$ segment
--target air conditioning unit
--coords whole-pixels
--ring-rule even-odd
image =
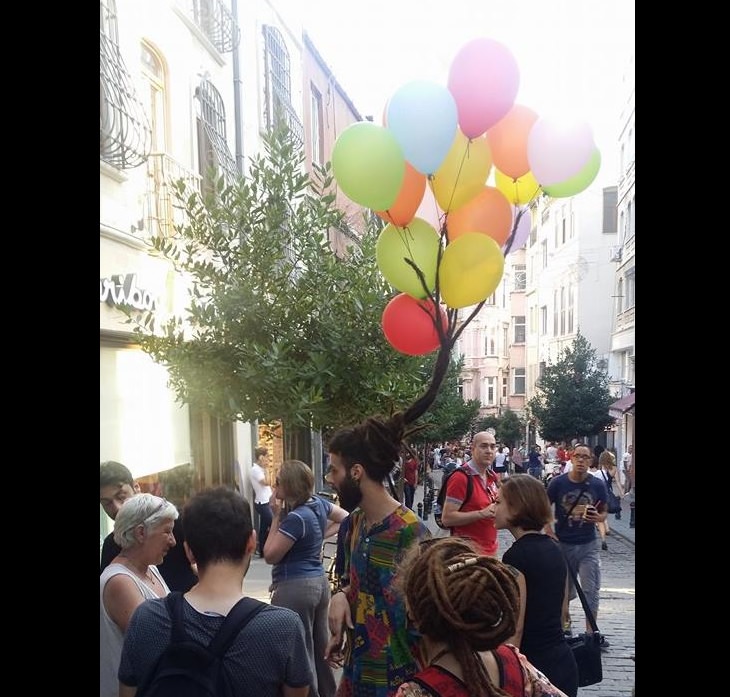
[[[609,252],[609,258],[611,262],[620,262],[622,259],[622,249],[623,249],[622,245],[615,245],[610,248]]]

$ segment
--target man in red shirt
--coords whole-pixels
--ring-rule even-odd
[[[494,523],[494,512],[491,505],[495,500],[498,489],[498,477],[492,470],[497,448],[495,437],[491,431],[482,431],[474,435],[471,448],[472,458],[463,468],[464,474],[455,471],[448,479],[442,515],[442,521],[445,526],[451,528],[451,534],[471,538],[480,546],[485,554],[495,556],[498,548],[497,533]],[[471,494],[467,499],[467,476],[472,478]]]
[[[405,506],[413,510],[414,497],[418,478],[418,469],[419,465],[417,460],[412,453],[407,453],[404,465],[404,488]]]

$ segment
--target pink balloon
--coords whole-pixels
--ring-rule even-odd
[[[503,252],[505,256],[511,252],[520,249],[528,239],[531,231],[531,214],[528,206],[515,208],[515,219],[521,212],[521,216],[515,231],[514,228],[514,221],[510,236],[502,248]]]
[[[488,38],[478,38],[467,43],[458,51],[450,66],[447,85],[456,102],[458,115],[458,124],[463,134],[469,138],[474,138],[482,134],[506,115],[513,106],[519,87],[519,71],[517,63],[511,52],[503,44]]]
[[[585,167],[596,148],[592,131],[589,125],[584,122],[573,124],[560,123],[546,118],[539,118],[530,129],[527,144],[527,154],[531,172],[541,186],[559,183],[569,179],[577,174]]]

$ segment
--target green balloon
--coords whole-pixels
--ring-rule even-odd
[[[601,161],[600,151],[597,148],[591,155],[586,163],[579,173],[562,182],[550,185],[543,185],[541,188],[546,194],[554,198],[569,197],[578,194],[587,188],[595,179],[600,169]]]
[[[429,292],[435,289],[438,254],[440,239],[439,235],[432,225],[420,218],[414,218],[406,227],[399,227],[389,224],[380,232],[376,247],[376,263],[383,276],[394,288],[416,299],[426,298],[427,294],[416,272],[406,259],[412,260],[422,272]]]
[[[358,122],[347,127],[337,138],[332,153],[332,165],[334,177],[344,193],[354,202],[371,209],[379,211],[387,210],[396,200],[402,186],[405,174],[406,166],[402,150],[395,137],[387,128],[368,122]]]

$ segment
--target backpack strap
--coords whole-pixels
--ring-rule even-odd
[[[268,605],[253,598],[243,597],[234,605],[226,616],[218,632],[213,638],[208,646],[209,651],[220,657],[224,655],[240,632],[252,618]],[[172,591],[166,597],[167,608],[172,620],[172,631],[171,638],[172,642],[178,642],[190,640],[184,626],[183,610],[184,602],[183,593],[178,591]]]
[[[208,648],[212,653],[221,657],[225,654],[239,634],[251,619],[266,607],[268,604],[250,597],[243,597],[234,605],[226,616],[222,625],[218,632],[209,645]]]
[[[512,645],[503,644],[492,650],[499,665],[500,673],[500,687],[506,692],[511,695],[525,695],[525,682],[522,664]]]

